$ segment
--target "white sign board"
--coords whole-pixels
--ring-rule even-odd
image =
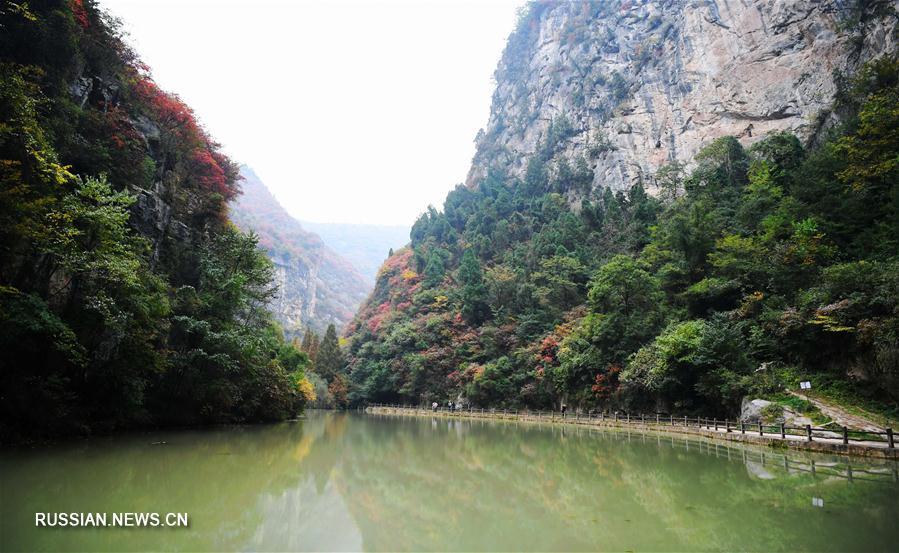
[[[801,389],[811,389],[811,383],[808,381],[801,381],[800,384]]]

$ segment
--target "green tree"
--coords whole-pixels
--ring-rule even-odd
[[[335,377],[345,369],[345,361],[343,353],[340,347],[336,330],[334,325],[330,324],[327,329],[319,347],[316,358],[315,367],[316,372],[329,382],[332,382]]]
[[[424,282],[427,287],[433,287],[438,286],[442,282],[446,272],[446,264],[445,266],[446,256],[445,251],[439,248],[432,248],[427,255],[427,261],[424,270]]]
[[[310,360],[314,363],[315,359],[316,359],[320,340],[318,334],[314,332],[311,328],[307,328],[302,339],[300,349],[307,354]]]
[[[461,295],[462,299],[462,315],[471,324],[478,325],[489,318],[490,313],[487,301],[487,289],[484,283],[481,265],[474,252],[470,249],[463,254],[458,273],[459,280],[462,285]]]

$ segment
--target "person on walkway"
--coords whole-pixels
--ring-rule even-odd
[[[435,401],[433,402],[432,403],[432,409],[435,413],[436,412],[438,407],[438,403]]]

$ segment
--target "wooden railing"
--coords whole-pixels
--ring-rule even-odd
[[[527,420],[537,420],[550,422],[597,423],[614,423],[620,425],[645,425],[691,428],[729,433],[755,434],[783,439],[828,440],[841,440],[843,444],[876,442],[890,448],[895,448],[895,440],[892,428],[887,428],[883,431],[874,431],[852,430],[844,426],[827,428],[808,425],[801,427],[778,424],[748,423],[725,419],[663,415],[657,413],[648,415],[642,414],[596,412],[592,413],[496,409],[467,407],[450,409],[446,406],[434,407],[394,404],[369,404],[369,407],[381,407],[418,413],[435,412],[451,415]]]

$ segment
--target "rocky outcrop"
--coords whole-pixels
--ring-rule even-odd
[[[741,407],[740,421],[744,423],[757,424],[760,422],[764,424],[784,424],[789,427],[803,427],[807,425],[813,425],[812,419],[788,407],[777,404],[767,400],[744,398]]]
[[[279,293],[270,305],[271,310],[289,335],[295,335],[308,327],[322,333],[329,324],[341,327],[351,320],[355,311],[370,291],[371,285],[352,265],[325,245],[319,236],[306,230],[281,206],[253,170],[245,166],[241,168],[243,193],[231,204],[230,217],[242,230],[258,233],[260,245],[266,250],[275,267],[275,282],[278,286]]]
[[[841,119],[832,109],[845,77],[854,73],[862,61],[897,51],[897,4],[891,1],[799,0],[613,0],[606,2],[540,2],[533,4],[510,39],[496,73],[497,85],[487,128],[478,134],[476,153],[467,183],[474,187],[492,167],[522,177],[528,159],[551,134],[554,158],[576,162],[583,158],[592,172],[594,186],[621,190],[641,181],[652,192],[654,175],[663,165],[690,160],[704,146],[719,136],[734,135],[747,145],[773,131],[790,131],[809,144]]]

